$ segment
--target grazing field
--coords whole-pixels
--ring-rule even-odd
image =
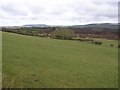
[[[102,87],[103,88],[113,88],[118,87],[118,54],[117,41],[110,40],[106,40],[100,39],[103,43],[103,45],[96,45],[91,43],[75,41],[67,40],[61,40],[46,38],[27,36],[17,34],[7,33],[3,32],[3,52],[2,50],[3,58],[3,68],[3,87],[10,87],[10,88],[14,87],[25,88],[33,87],[40,88],[38,87],[51,88],[58,88],[62,87],[67,88],[98,88]],[[115,45],[112,47],[109,45],[111,44]]]

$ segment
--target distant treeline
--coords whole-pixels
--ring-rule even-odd
[[[55,33],[56,35],[55,31],[61,30],[65,29],[63,30],[69,30],[73,32],[72,34],[71,32],[69,33],[73,35],[74,32],[74,37],[84,38],[88,37],[86,38],[98,38],[113,39],[118,39],[118,30],[116,29],[108,28],[110,29],[106,28],[101,28],[103,29],[99,28],[95,28],[91,27],[91,28],[86,27],[82,28],[76,27],[69,26],[71,27],[41,27],[43,28],[39,27],[22,27],[16,28],[2,27],[1,30],[5,32],[9,32],[21,34],[25,35],[36,36],[45,37],[49,37],[54,36],[54,37],[56,36],[52,34]],[[62,36],[57,36],[60,37]],[[63,31],[62,33],[64,33]]]
[[[94,28],[90,27],[92,28],[88,27],[90,28],[86,27],[82,28],[76,28],[72,27],[70,28],[75,31],[73,32],[79,36],[77,37],[82,37],[83,38],[87,37],[94,38],[99,38],[112,39],[118,39],[118,29],[114,29],[102,28]]]

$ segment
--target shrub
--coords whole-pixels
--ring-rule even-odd
[[[80,41],[84,41],[93,42],[94,40],[93,39],[85,38],[83,39],[79,39]]]
[[[111,44],[109,45],[112,47],[115,45]]]
[[[102,45],[102,42],[100,41],[94,41],[91,43],[98,45]]]
[[[62,39],[67,40],[71,40],[74,36],[74,32],[70,30],[66,29],[61,29],[63,30],[56,30],[51,33],[51,38]]]

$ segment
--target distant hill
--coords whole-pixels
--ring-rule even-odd
[[[93,28],[106,29],[118,29],[118,24],[116,23],[95,23],[97,24],[93,24],[79,25],[74,25],[70,27],[79,28]]]
[[[48,25],[44,24],[25,24],[27,25],[23,25],[23,27],[48,27]]]
[[[118,28],[118,24],[116,23],[93,23],[93,24],[79,25],[66,26],[64,27],[76,28],[80,28],[78,29],[82,28],[80,29],[85,28],[89,28],[92,29],[90,28],[99,29],[107,29],[105,30],[110,29],[114,30],[113,29],[117,30]],[[37,27],[41,28],[46,27],[57,27],[53,25],[39,24],[27,24],[22,26],[23,27]],[[59,26],[58,24],[58,27],[62,27],[64,26]]]

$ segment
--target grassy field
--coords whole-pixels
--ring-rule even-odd
[[[100,45],[95,45],[91,43],[75,41],[65,40],[59,40],[47,38],[34,37],[30,36],[26,36],[17,34],[7,33],[3,32],[3,52],[2,50],[3,57],[3,87],[17,87],[22,88],[37,87],[37,88],[41,87],[50,88],[55,87],[53,88],[58,88],[62,87],[67,88],[98,88],[102,87],[103,88],[113,88],[118,87],[118,54],[117,41],[110,40],[106,40],[100,39],[103,43],[103,45],[99,46]],[[112,47],[110,46],[111,43],[115,45]]]

